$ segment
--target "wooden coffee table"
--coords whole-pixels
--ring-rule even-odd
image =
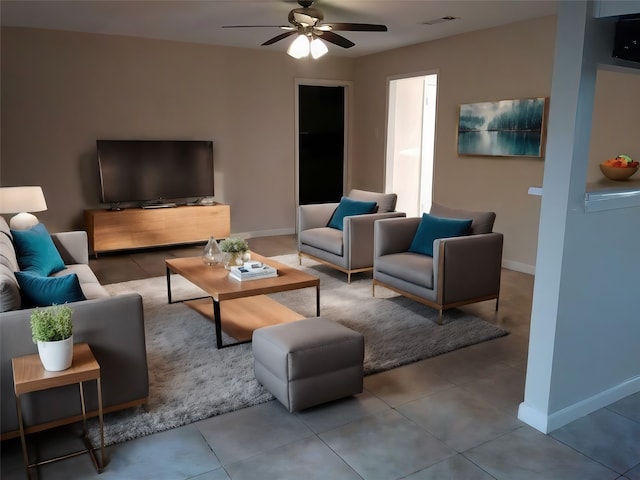
[[[216,341],[218,349],[251,341],[253,331],[261,327],[299,320],[306,318],[267,296],[268,294],[311,287],[316,287],[316,315],[320,316],[320,282],[318,278],[269,258],[252,253],[251,257],[252,261],[262,262],[277,269],[279,276],[260,280],[239,281],[229,278],[227,270],[223,267],[207,267],[200,257],[166,259],[166,270],[168,302],[173,303],[183,302],[200,313],[214,321],[216,333]],[[171,288],[171,273],[180,275],[206,292],[207,296],[193,299],[173,300]],[[236,343],[222,344],[222,331],[236,339]],[[221,305],[224,301],[223,316],[221,312]]]

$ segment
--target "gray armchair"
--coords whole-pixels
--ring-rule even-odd
[[[394,211],[397,198],[396,194],[386,194],[353,189],[349,194],[348,198],[360,201],[374,201],[378,204],[376,213],[343,217],[343,230],[327,227],[339,203],[302,205],[298,207],[298,247],[299,263],[302,264],[302,257],[306,257],[314,260],[346,273],[350,284],[352,273],[368,271],[373,270],[373,238],[374,222],[380,219],[396,217],[405,217],[404,213]]]
[[[499,296],[503,240],[503,235],[492,231],[495,218],[495,212],[478,212],[455,209],[433,204],[430,214],[440,217],[472,220],[469,235],[457,237],[436,239],[433,245],[433,257],[408,251],[420,223],[420,217],[379,220],[375,225],[374,248],[373,293],[378,284],[409,298],[439,310],[439,323],[441,324],[444,310],[472,303],[495,299],[497,312]]]

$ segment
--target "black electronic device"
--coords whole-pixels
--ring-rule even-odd
[[[640,15],[628,15],[620,17],[616,24],[614,45],[612,57],[635,62],[640,62]]]
[[[101,202],[115,204],[134,202],[165,204],[175,201],[214,196],[213,141],[203,140],[97,140],[97,152],[101,184],[100,198]]]

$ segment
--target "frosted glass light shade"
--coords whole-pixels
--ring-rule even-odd
[[[312,57],[315,59],[319,58],[324,55],[328,52],[328,48],[322,40],[318,38],[314,38],[310,44],[310,49]]]
[[[10,220],[10,227],[15,230],[29,229],[38,223],[38,218],[28,212],[38,212],[47,210],[47,206],[41,186],[21,186],[19,187],[0,187],[0,213],[19,213]]]
[[[289,55],[297,59],[305,57],[309,55],[310,47],[310,43],[308,37],[305,35],[299,35],[292,43],[288,49],[287,52]]]

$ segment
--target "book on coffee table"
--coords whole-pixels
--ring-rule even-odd
[[[263,263],[254,261],[246,262],[243,266],[235,266],[231,267],[229,275],[232,278],[239,281],[252,280],[274,277],[278,275],[277,269]]]

